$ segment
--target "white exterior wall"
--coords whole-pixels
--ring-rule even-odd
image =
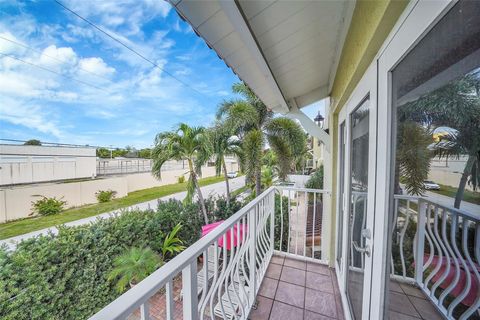
[[[67,202],[67,207],[74,207],[97,202],[95,193],[100,190],[113,190],[117,192],[116,197],[123,197],[131,192],[158,186],[177,183],[179,177],[185,174],[185,170],[171,170],[162,173],[162,179],[158,180],[152,176],[149,172],[110,177],[79,182],[63,183],[45,183],[34,185],[28,185],[12,187],[0,187],[0,223],[27,217],[31,214],[31,209],[32,201],[39,199],[38,195],[61,198]],[[204,167],[202,170],[202,177],[211,177],[215,175],[215,167]]]
[[[32,183],[41,182],[92,177],[96,175],[96,153],[95,148],[85,147],[28,146],[20,145],[0,145],[0,185],[6,185]]]

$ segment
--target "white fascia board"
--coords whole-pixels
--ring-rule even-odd
[[[222,9],[227,16],[234,27],[236,33],[237,32],[254,59],[256,64],[267,82],[270,86],[280,106],[275,106],[275,110],[281,113],[285,113],[289,111],[289,107],[280,89],[277,84],[269,67],[265,60],[263,55],[243,16],[234,0],[224,0],[219,2]]]

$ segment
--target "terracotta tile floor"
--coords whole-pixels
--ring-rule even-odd
[[[341,299],[337,284],[335,271],[324,265],[305,262],[288,258],[274,256],[272,259],[262,283],[257,298],[258,305],[257,309],[250,312],[249,319],[254,320],[264,320],[269,319],[280,320],[284,319],[289,320],[303,319],[316,320],[321,320],[344,319],[341,303]]]
[[[273,256],[261,285],[257,298],[258,308],[250,312],[249,319],[254,320],[280,320],[284,319],[289,320],[301,319],[310,320],[343,320],[344,316],[335,271],[322,264],[310,263],[283,257]],[[413,286],[392,281],[390,285],[389,306],[389,320],[432,320],[443,319],[427,299],[421,290]],[[158,320],[165,319],[165,296],[163,292],[159,292],[149,300],[150,304],[150,319]],[[182,319],[182,302],[180,297],[181,285],[181,279],[174,279],[174,320]],[[131,320],[140,319],[139,309],[126,319]]]
[[[429,320],[439,320],[444,319],[437,311],[421,290],[412,285],[400,283],[391,280],[390,284],[389,307],[389,316],[390,320],[416,320],[420,319]]]

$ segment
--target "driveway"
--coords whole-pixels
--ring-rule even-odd
[[[63,224],[69,226],[76,226],[90,223],[100,218],[110,218],[115,213],[125,210],[140,209],[140,210],[155,209],[157,205],[158,200],[165,200],[172,199],[183,200],[186,195],[186,191],[165,196],[164,197],[137,204],[117,210],[108,212],[98,215],[74,221]],[[6,244],[10,250],[15,250],[16,244],[22,240],[34,237],[42,234],[46,234],[49,232],[56,234],[59,230],[55,227],[51,227],[36,231],[3,240],[0,241],[0,244]],[[209,196],[220,195],[226,195],[225,181],[205,186],[201,188],[204,198],[208,198]],[[245,176],[241,176],[241,177],[230,179],[230,192],[234,191],[244,186],[245,184]]]

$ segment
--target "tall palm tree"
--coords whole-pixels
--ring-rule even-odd
[[[475,190],[479,186],[480,178],[480,68],[461,78],[453,81],[442,87],[421,97],[415,101],[407,103],[399,108],[399,121],[411,121],[416,122],[433,131],[435,128],[446,127],[453,129],[450,134],[445,135],[432,147],[433,155],[440,157],[458,157],[462,155],[467,155],[467,161],[463,170],[455,199],[454,206],[459,208],[464,192],[468,180]]]
[[[202,155],[211,153],[210,148],[211,148],[204,127],[191,127],[186,124],[182,123],[173,131],[160,133],[155,137],[155,145],[152,151],[152,161],[153,159],[152,174],[158,178],[161,178],[161,169],[167,160],[187,160],[189,177],[187,185],[187,195],[184,201],[186,203],[191,203],[193,196],[196,191],[205,223],[208,224],[208,218],[205,203],[198,180],[198,175],[202,166],[208,159]]]
[[[233,85],[233,92],[239,94],[243,99],[227,101],[221,104],[217,113],[217,118],[223,120],[228,127],[232,128],[242,141],[243,156],[244,166],[248,181],[254,181],[255,185],[255,191],[258,196],[261,192],[261,165],[263,153],[263,147],[267,141],[277,157],[279,169],[279,175],[280,179],[285,179],[291,168],[295,155],[299,153],[303,148],[306,142],[306,138],[303,129],[294,121],[288,118],[282,117],[273,118],[273,112],[268,109],[265,105],[253,92],[250,88],[243,83],[238,83]]]
[[[233,131],[224,124],[225,123],[218,122],[209,132],[210,139],[212,146],[213,157],[215,158],[216,174],[219,176],[223,170],[226,187],[226,198],[227,206],[230,206],[230,191],[227,168],[225,160],[225,155],[234,155],[238,157],[238,158],[242,157],[242,153],[240,145],[240,141],[237,137],[233,135]]]

